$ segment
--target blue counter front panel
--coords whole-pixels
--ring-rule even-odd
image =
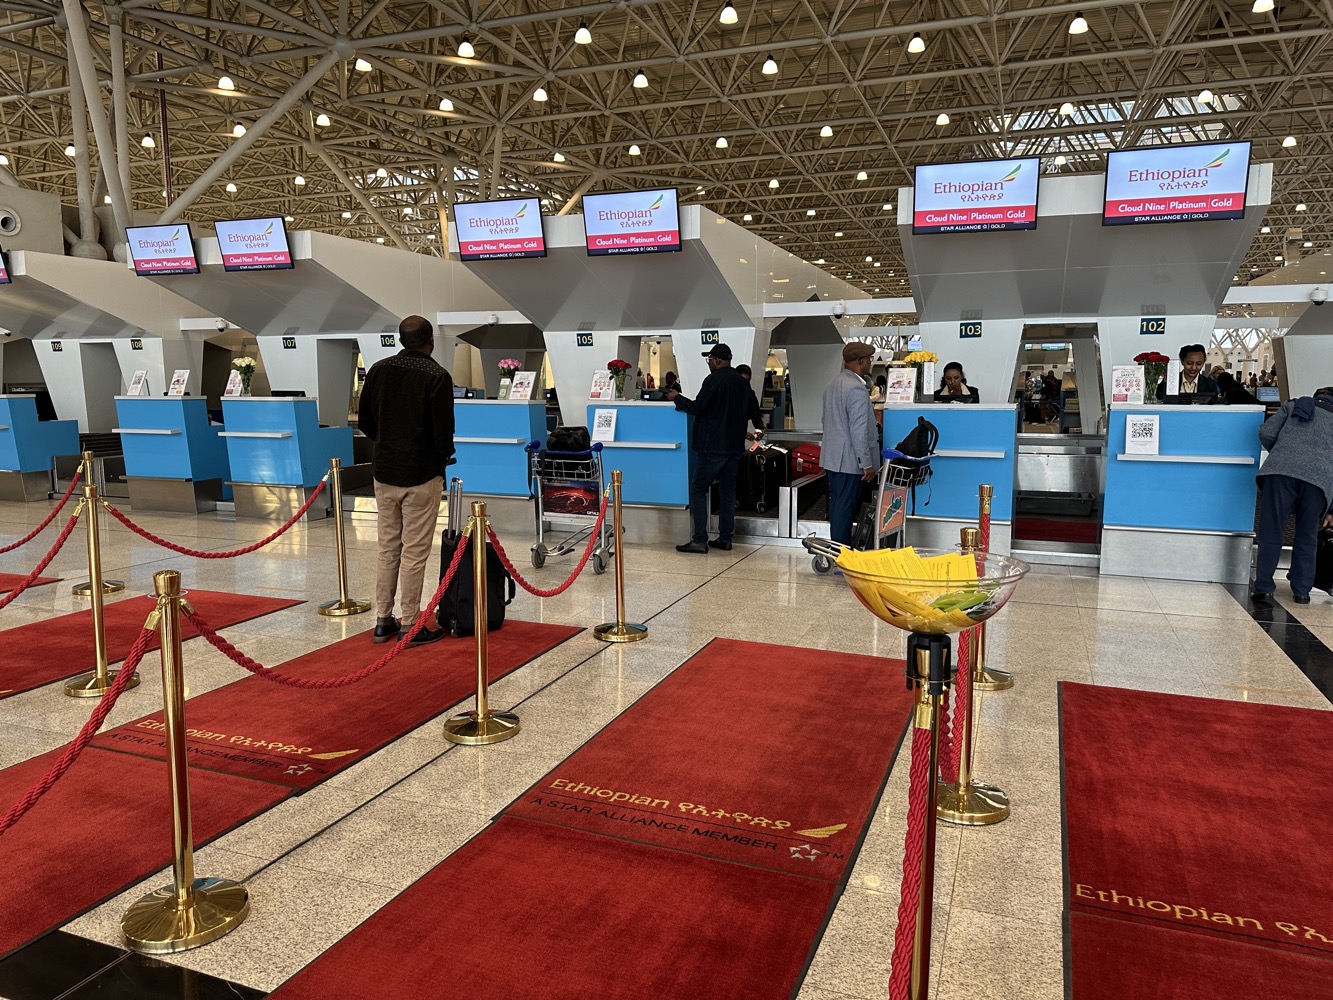
[[[545,401],[468,400],[454,402],[456,464],[450,467],[447,475],[460,477],[467,493],[474,494],[529,497],[529,459],[524,447],[534,439],[544,444],[547,436]]]
[[[593,427],[595,409],[614,408],[617,412],[614,442],[606,442],[602,455],[603,469],[608,482],[612,471],[618,469],[622,471],[622,499],[623,503],[680,507],[688,506],[689,479],[693,469],[693,456],[689,446],[692,418],[669,403],[637,402],[589,403],[587,410],[588,427]]]
[[[27,473],[51,471],[53,457],[57,455],[76,455],[80,453],[77,420],[38,421],[35,399],[32,395],[0,395],[0,465],[0,471]]]
[[[224,427],[208,425],[207,400],[201,397],[117,397],[116,402],[117,419],[127,476],[197,481],[220,479],[223,483],[223,499],[230,499],[231,489],[225,485],[231,478],[225,440],[218,435]]]
[[[994,489],[991,512],[994,521],[1012,521],[1015,482],[1017,406],[999,405],[895,404],[883,409],[883,442],[885,447],[895,447],[916,426],[918,417],[923,416],[940,430],[937,452],[931,463],[932,478],[926,485],[917,489],[915,514],[919,516],[976,521],[979,511],[978,486],[989,483]]]
[[[329,469],[331,457],[339,457],[345,467],[353,463],[351,427],[320,428],[318,424],[318,401],[313,398],[234,397],[222,399],[228,455],[233,481],[240,483],[257,483],[311,487],[317,484]]]
[[[1108,526],[1166,528],[1243,533],[1253,532],[1260,450],[1257,433],[1264,419],[1262,407],[1196,406],[1114,406],[1109,418],[1103,522]],[[1126,416],[1130,413],[1159,415],[1159,456],[1125,456]]]

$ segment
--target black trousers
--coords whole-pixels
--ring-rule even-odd
[[[1320,487],[1283,475],[1260,476],[1261,488],[1260,516],[1254,592],[1271,595],[1275,592],[1274,574],[1280,556],[1285,526],[1290,515],[1295,512],[1295,528],[1290,569],[1288,575],[1292,591],[1295,595],[1308,595],[1314,583],[1318,531],[1327,508],[1327,499]]]

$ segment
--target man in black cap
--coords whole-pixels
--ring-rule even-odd
[[[691,541],[675,546],[680,552],[707,553],[710,547],[731,550],[734,527],[736,476],[740,458],[744,448],[754,395],[748,384],[731,365],[732,353],[728,345],[718,344],[704,354],[711,372],[705,379],[696,398],[691,400],[672,389],[665,395],[677,408],[694,416],[692,446],[696,454],[694,471],[690,481],[689,500],[693,531]],[[710,542],[708,538],[708,491],[714,481],[719,483],[720,502],[718,538]]]

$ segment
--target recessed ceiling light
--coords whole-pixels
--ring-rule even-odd
[[[225,187],[225,191],[228,193],[237,193],[238,188],[234,182],[228,182]]]
[[[542,103],[548,101],[548,95],[544,87],[538,86],[533,93],[532,98],[533,102]]]
[[[639,89],[646,89],[649,85],[649,81],[645,73],[641,69],[634,75],[632,86]]]
[[[1274,261],[1277,262],[1281,262],[1283,259],[1283,257],[1279,255],[1274,257]]]
[[[140,145],[144,148],[152,149],[156,147],[156,143],[154,137],[150,134],[145,134],[141,140]]]
[[[737,23],[738,19],[737,13],[732,3],[728,0],[724,5],[719,15],[719,22],[725,25],[729,25]]]
[[[554,162],[559,162],[561,163],[566,162],[566,158],[563,154],[558,151],[554,152],[554,153],[552,158]]]
[[[357,58],[354,64],[354,69],[358,72],[362,72],[362,73],[371,71],[374,67],[368,61],[363,58]]]
[[[475,58],[475,50],[470,40],[469,35],[465,33],[462,40],[459,45],[457,50],[459,57],[467,59]]]
[[[830,138],[833,134],[833,130],[831,126],[825,124],[821,129],[819,134],[821,138]]]
[[[937,126],[943,126],[950,123],[950,116],[946,113],[940,113],[937,117],[935,122]]]
[[[110,195],[104,195],[104,204],[109,206],[112,202]]]
[[[316,116],[314,124],[318,127],[327,127],[331,125],[331,120],[327,114],[321,113]]]
[[[761,71],[764,75],[776,75],[779,71],[778,65],[771,55],[766,58]]]
[[[1283,139],[1281,144],[1283,148],[1293,148],[1297,143],[1296,137],[1289,135]]]
[[[1081,12],[1076,14],[1074,18],[1070,23],[1068,33],[1074,35],[1082,34],[1088,32],[1089,28],[1088,24]]]
[[[233,91],[236,89],[234,81],[229,76],[224,74],[218,79],[217,88],[226,91]]]
[[[1312,248],[1313,244],[1312,241],[1306,241],[1302,244],[1304,248]]]
[[[631,144],[628,150],[628,154],[631,156],[637,156],[641,155],[640,147],[636,144]]]
[[[577,44],[586,45],[592,43],[592,37],[585,21],[581,21],[579,26],[575,33],[574,40]]]
[[[921,33],[914,33],[907,46],[907,51],[912,54],[919,54],[925,50],[925,43],[920,34]]]
[[[818,258],[815,263],[818,264],[822,265],[826,263],[826,262],[824,258]]]
[[[724,149],[728,147],[728,140],[724,137],[718,137],[715,143],[715,147],[720,149]]]
[[[243,137],[246,133],[246,129],[244,125],[238,122],[233,127],[231,134],[235,137]]]
[[[447,97],[442,97],[437,108],[443,112],[450,112],[454,111],[454,103]]]
[[[284,217],[287,223],[292,223],[295,221],[294,217],[289,215]]]

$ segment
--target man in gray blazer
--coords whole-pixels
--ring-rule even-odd
[[[880,463],[879,436],[867,383],[875,351],[872,345],[861,342],[848,342],[843,349],[843,369],[826,386],[823,396],[823,434],[820,463],[827,473],[829,499],[828,506],[831,540],[845,544],[851,543],[852,526],[863,485],[875,479]]]

